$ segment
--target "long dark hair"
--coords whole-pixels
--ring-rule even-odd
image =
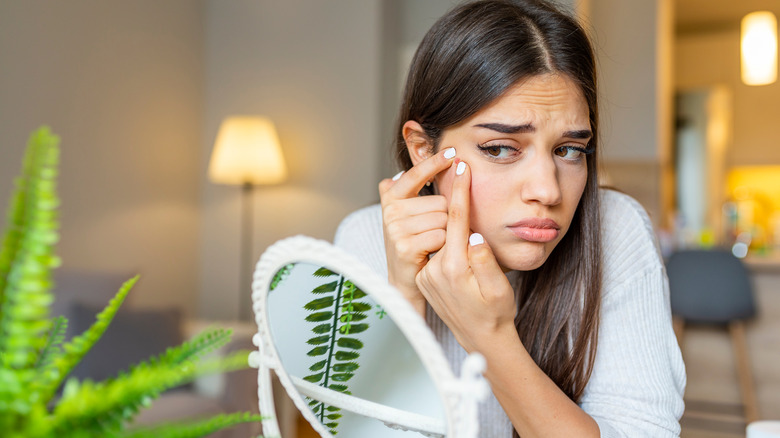
[[[439,19],[427,33],[416,52],[409,72],[397,125],[396,152],[401,169],[410,169],[412,164],[402,133],[402,125],[409,119],[419,123],[435,149],[444,130],[468,118],[502,95],[513,85],[531,76],[554,73],[564,75],[578,85],[587,103],[593,139],[589,142],[595,152],[587,157],[587,182],[569,230],[541,267],[525,274],[515,286],[518,309],[515,324],[523,344],[540,368],[575,402],[579,401],[592,371],[597,345],[601,282],[600,222],[597,171],[598,118],[595,61],[590,41],[576,20],[542,0],[483,0],[463,4]]]

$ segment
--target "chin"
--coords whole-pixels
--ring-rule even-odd
[[[530,244],[539,247],[533,248],[523,248],[519,251],[495,252],[497,261],[499,265],[505,272],[513,270],[518,271],[529,271],[534,270],[542,266],[547,259],[550,253],[542,245]]]

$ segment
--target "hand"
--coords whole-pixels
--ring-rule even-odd
[[[451,165],[455,149],[448,148],[420,162],[397,179],[384,179],[379,185],[383,217],[383,228],[388,267],[388,282],[396,287],[422,316],[425,311],[425,300],[418,289],[414,279],[427,262],[429,254],[439,250],[445,243],[447,216],[447,201],[442,195],[418,196],[419,192],[426,182]]]
[[[514,319],[516,312],[516,304],[513,289],[494,256],[489,246],[479,234],[470,234],[469,222],[471,173],[466,163],[461,161],[454,177],[446,227],[446,243],[422,268],[416,278],[416,284],[427,301],[449,328],[466,351],[484,351],[482,347],[496,334],[503,330],[514,330]]]

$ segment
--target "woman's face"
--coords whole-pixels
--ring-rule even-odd
[[[472,173],[470,223],[471,229],[483,235],[504,270],[532,270],[542,265],[568,230],[587,181],[586,153],[590,153],[589,142],[592,136],[587,103],[579,87],[566,76],[553,74],[532,77],[511,87],[506,94],[465,121],[444,131],[439,148],[455,147],[458,157],[469,165]],[[455,166],[437,176],[436,183],[440,193],[449,200]]]

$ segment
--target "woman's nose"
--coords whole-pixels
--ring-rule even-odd
[[[531,164],[525,173],[522,189],[522,198],[525,203],[539,203],[546,206],[553,206],[559,204],[562,200],[562,195],[560,187],[558,170],[552,157],[540,157]]]

